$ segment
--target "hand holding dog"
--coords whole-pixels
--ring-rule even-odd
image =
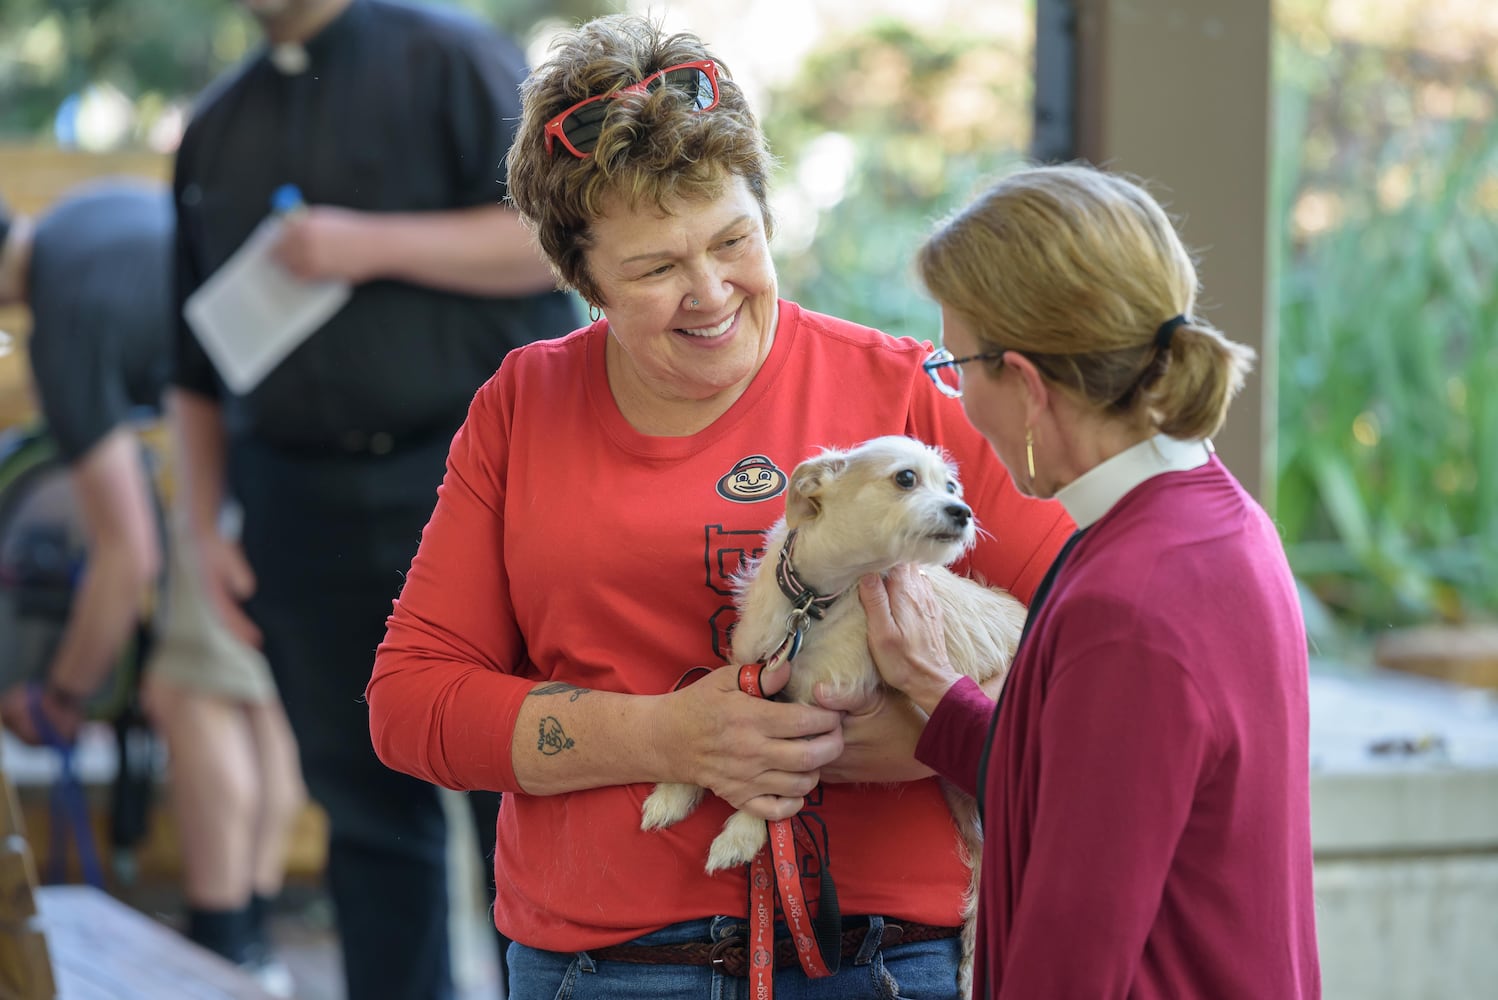
[[[841,713],[844,753],[836,760],[822,768],[822,780],[829,783],[852,782],[898,782],[919,780],[932,776],[934,771],[915,760],[915,748],[928,717],[907,698],[892,695],[884,689],[876,689],[866,696],[854,694],[839,695],[829,684],[821,683],[814,689],[817,705]]]
[[[924,712],[930,714],[961,676],[953,667],[948,657],[942,613],[932,587],[918,567],[905,563],[890,571],[886,579],[870,574],[859,581],[859,597],[868,620],[868,644],[870,653],[885,683],[901,691]]]
[[[738,690],[737,666],[722,667],[671,696],[676,739],[662,745],[674,747],[671,754],[685,763],[685,769],[672,777],[709,790],[737,808],[769,821],[794,816],[821,778],[821,769],[844,753],[844,740],[840,714],[823,708],[751,697]],[[783,667],[765,673],[761,680],[768,696],[784,686],[789,671]]]

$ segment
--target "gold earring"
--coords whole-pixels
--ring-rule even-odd
[[[1027,468],[1029,479],[1033,482],[1035,475],[1034,453],[1033,448],[1034,440],[1032,428],[1027,427],[1026,432],[1026,446]]]

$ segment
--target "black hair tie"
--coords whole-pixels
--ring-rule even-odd
[[[1185,315],[1177,315],[1161,324],[1154,335],[1153,342],[1155,348],[1161,353],[1169,350],[1175,330],[1179,327],[1188,324],[1190,321]]]

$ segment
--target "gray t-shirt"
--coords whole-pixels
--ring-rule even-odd
[[[28,351],[46,421],[64,459],[71,463],[137,410],[157,410],[170,368],[174,326],[172,286],[174,215],[170,193],[164,186],[133,179],[105,179],[74,190],[37,220],[27,287],[33,322]]]

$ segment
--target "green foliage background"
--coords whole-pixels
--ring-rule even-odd
[[[1498,89],[1486,60],[1436,56],[1415,46],[1377,46],[1329,40],[1289,23],[1280,31],[1277,66],[1277,144],[1274,215],[1279,222],[1279,462],[1276,513],[1297,576],[1331,616],[1364,636],[1387,627],[1421,622],[1491,620],[1498,616],[1498,310],[1498,226],[1498,126],[1491,115]]]
[[[237,5],[225,0],[0,0],[0,135],[15,138],[48,137],[55,112],[64,98],[91,83],[109,83],[149,105],[196,93],[222,69],[244,54],[256,31]]]
[[[786,164],[777,183],[781,189],[798,184],[797,170],[811,145],[834,133],[852,138],[852,161],[845,197],[822,213],[812,243],[776,254],[782,293],[820,311],[852,318],[894,334],[939,341],[938,312],[917,286],[911,267],[912,252],[937,219],[965,202],[983,178],[1017,162],[1028,137],[1028,109],[1032,88],[1027,50],[1014,41],[963,35],[957,28],[925,34],[902,22],[882,21],[860,32],[828,40],[806,63],[792,84],[773,93],[764,123],[773,148]]]
[[[50,136],[53,116],[63,99],[90,84],[110,84],[135,99],[149,124],[151,112],[173,100],[194,95],[259,41],[258,29],[234,0],[0,0],[0,137],[21,138]],[[425,0],[465,6],[523,41],[537,24],[547,20],[582,20],[616,8],[607,0]]]

